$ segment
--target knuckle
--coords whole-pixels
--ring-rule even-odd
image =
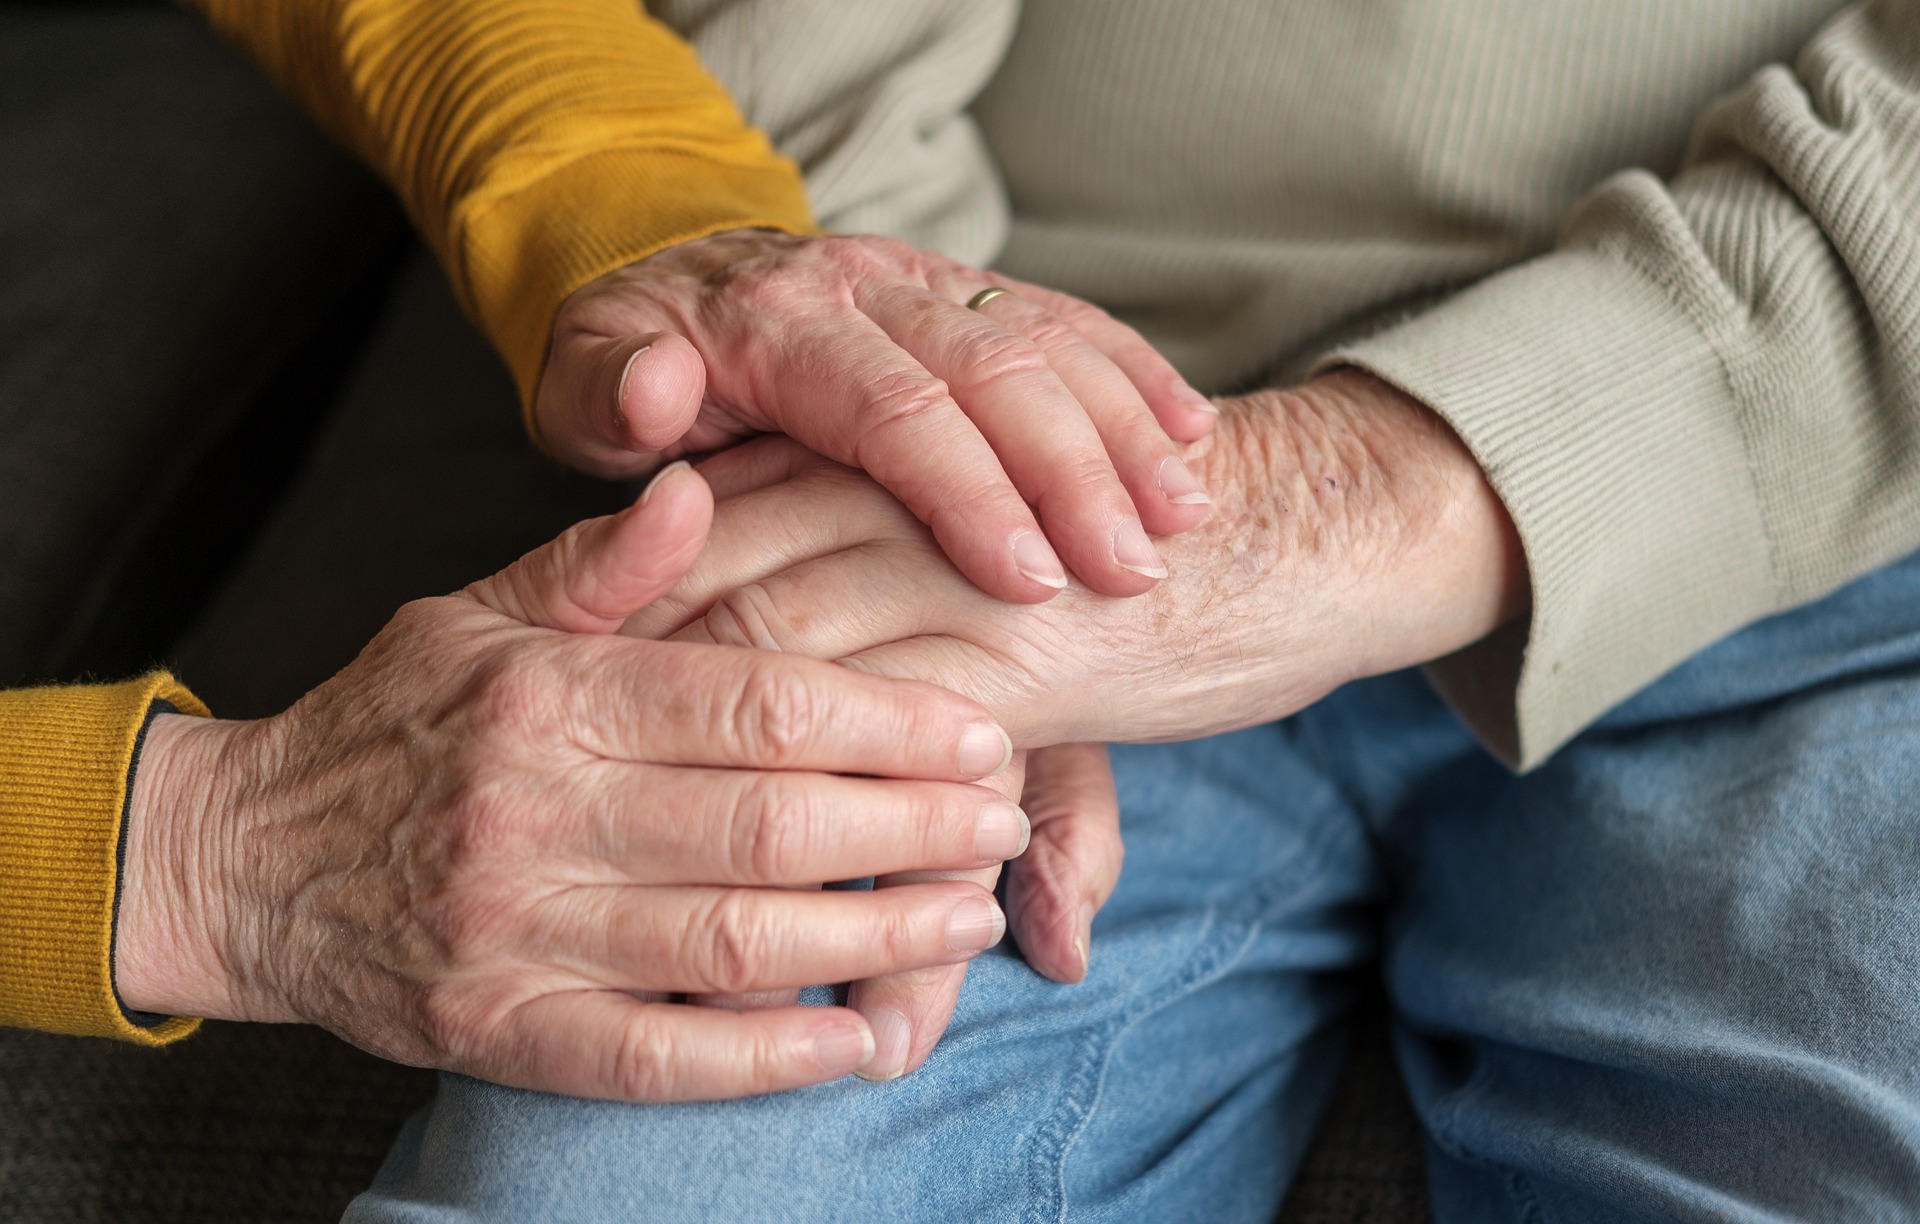
[[[700,984],[697,993],[733,992],[751,988],[768,959],[769,932],[755,914],[743,893],[729,889],[706,908],[704,939],[697,941],[699,962],[690,968]]]
[[[1087,329],[1117,328],[1132,334],[1132,329],[1118,323],[1108,311],[1098,305],[1077,297],[1062,293],[1048,295],[1047,308],[1050,314],[1082,333]]]
[[[774,1091],[787,1082],[790,1058],[770,1036],[756,1036],[744,1052],[745,1080],[754,1092]]]
[[[1164,430],[1130,384],[1115,383],[1112,394],[1102,397],[1109,410],[1103,414],[1102,429],[1109,439],[1109,449],[1116,456],[1124,456],[1157,469],[1159,463],[1177,453]]]
[[[864,432],[913,428],[931,417],[958,407],[946,382],[921,371],[893,370],[874,381],[865,388],[860,413]]]
[[[525,742],[526,728],[551,712],[565,684],[561,666],[549,651],[518,649],[499,652],[475,665],[468,697],[470,732],[517,744]]]
[[[967,371],[967,381],[961,388],[962,392],[989,383],[1030,378],[1049,369],[1049,362],[1044,349],[1022,334],[998,329],[978,329],[961,342],[957,368]]]
[[[921,958],[920,922],[916,921],[927,907],[923,904],[900,904],[896,898],[889,898],[889,903],[878,906],[868,937],[868,945],[878,950],[884,964],[890,969],[906,968],[917,964]]]
[[[1043,351],[1050,351],[1084,344],[1084,339],[1079,331],[1064,319],[1049,311],[1038,311],[1023,326],[1022,331],[1029,341]]]
[[[1119,482],[1110,459],[1104,452],[1075,446],[1050,458],[1048,468],[1052,485],[1036,500],[1036,508],[1043,514],[1062,511],[1098,514],[1116,519],[1134,517],[1135,511]]]
[[[784,263],[775,263],[748,273],[739,274],[727,283],[727,289],[736,306],[752,317],[771,315],[775,317],[791,317],[796,309],[817,305],[817,293],[811,293],[805,276]]]
[[[834,234],[825,236],[817,240],[815,248],[821,256],[835,263],[851,263],[864,260],[867,256],[867,243],[862,239],[849,235]]]
[[[822,715],[821,702],[810,681],[791,667],[776,666],[774,661],[757,661],[744,679],[727,714],[728,729],[745,758],[769,768],[785,768],[801,760],[814,739]]]
[[[613,1051],[611,1071],[609,1077],[611,1090],[622,1099],[634,1102],[654,1102],[674,1099],[677,1081],[672,1043],[666,1032],[647,1022],[636,1019],[623,1029]]]
[[[796,882],[809,857],[808,851],[816,826],[814,806],[806,790],[780,774],[756,773],[737,812],[731,844],[735,878],[757,882]]]
[[[431,630],[443,617],[444,597],[430,597],[410,601],[404,604],[394,613],[382,635],[409,636]]]
[[[851,280],[896,276],[899,268],[913,263],[908,244],[882,236],[868,235],[829,235],[817,240],[816,252]]]

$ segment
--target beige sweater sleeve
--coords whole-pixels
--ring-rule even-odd
[[[1018,0],[865,0],[822,7],[816,0],[650,0],[650,12],[693,44],[704,65],[726,86],[747,118],[804,170],[810,206],[821,224],[832,231],[886,234],[980,267],[992,262],[1006,241],[1009,215],[1006,191],[968,107],[999,65],[1015,32]]]
[[[1433,302],[1435,287],[1467,277],[1478,283],[1326,357],[1368,368],[1434,406],[1471,445],[1520,526],[1535,594],[1531,619],[1430,669],[1481,738],[1513,764],[1528,767],[1670,667],[1750,621],[1812,599],[1920,544],[1920,0],[1886,0],[1837,11],[1816,0],[1767,6],[1707,2],[1663,16],[1660,37],[1722,48],[1647,62],[1651,43],[1604,0],[1565,5],[1542,21],[1512,22],[1473,0],[1430,0],[1416,35],[1396,41],[1352,5],[1301,3],[1282,12],[1188,0],[981,0],[662,0],[657,6],[806,172],[814,207],[828,226],[882,231],[1058,284],[1125,312],[1159,341],[1221,370],[1304,356],[1394,301]],[[1678,170],[1617,174],[1570,204],[1613,165],[1672,165],[1691,108],[1748,69],[1786,54],[1701,115]],[[1542,230],[1493,228],[1488,251],[1448,233],[1537,208]],[[1394,197],[1348,230],[1324,202]],[[1297,183],[1275,191],[1254,170],[1279,158]],[[1005,247],[1007,204],[989,149],[998,157],[1016,206]],[[1267,88],[1262,73],[1319,82],[1313,89]],[[1458,56],[1461,72],[1435,72],[1427,59]],[[1552,88],[1570,64],[1584,85]],[[1454,197],[1496,203],[1446,211]]]
[[[1531,622],[1432,666],[1433,677],[1485,740],[1522,768],[1536,763],[1606,710],[1700,649],[1750,621],[1814,598],[1920,545],[1920,4],[1905,1],[1856,5],[1823,28],[1791,66],[1768,66],[1701,119],[1682,171],[1666,183],[1638,171],[1609,180],[1584,200],[1553,253],[1491,277],[1439,307],[1334,353],[1411,392],[1447,417],[1473,450],[1514,517],[1525,544],[1535,594]]]

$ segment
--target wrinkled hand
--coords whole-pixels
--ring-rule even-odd
[[[1070,984],[1084,979],[1089,966],[1092,918],[1117,885],[1123,856],[1117,799],[1104,746],[1060,745],[1027,753],[1021,802],[1031,821],[1032,841],[1023,854],[1007,862],[1006,912],[1011,934],[1028,964],[1051,979]],[[961,962],[854,982],[847,1002],[868,1018],[876,1037],[877,1054],[859,1073],[869,1079],[890,1079],[918,1068],[932,1051],[951,1019],[969,965]],[[969,880],[991,890],[1002,868],[998,865],[975,871],[901,873],[875,878],[876,890],[940,879]]]
[[[1005,921],[988,890],[964,881],[922,883],[869,893],[799,891],[820,880],[995,865],[1026,842],[1025,817],[977,780],[1001,773],[1013,756],[1005,735],[975,703],[929,686],[888,680],[793,655],[609,636],[625,618],[679,580],[698,552],[713,506],[705,482],[676,466],[627,512],[584,524],[466,592],[407,605],[352,665],[283,714],[257,723],[156,718],[134,784],[115,955],[116,982],[128,1007],[166,1013],[319,1024],[382,1056],[551,1091],[630,1100],[709,1098],[779,1090],[850,1073],[872,1061],[875,1036],[856,1010],[792,1007],[738,1014],[653,1001],[666,993],[776,990],[963,962],[1000,939]]]
[[[1014,767],[981,783],[995,789],[1024,784],[1019,798],[1031,820],[1031,845],[1007,863],[1006,913],[1012,935],[1029,965],[1054,980],[1070,984],[1084,979],[1090,964],[1092,918],[1117,885],[1123,857],[1117,798],[1106,750],[1102,745],[1064,745],[1015,754]],[[949,1024],[968,966],[962,962],[867,979],[850,985],[848,1004],[866,1016],[875,1036],[876,1054],[858,1073],[869,1080],[891,1080],[921,1066]],[[876,889],[941,880],[964,880],[992,890],[1002,868],[997,865],[971,871],[930,871],[895,873],[875,878]],[[738,1009],[790,1006],[799,999],[797,990],[699,996],[701,1004]]]
[[[666,457],[717,450],[759,432],[784,432],[819,453],[867,472],[922,520],[960,571],[999,599],[1044,602],[1067,582],[1061,561],[1089,588],[1113,595],[1139,594],[1154,585],[1163,564],[1148,535],[1187,531],[1206,515],[1206,494],[1181,463],[1173,441],[1200,438],[1212,424],[1212,410],[1137,333],[1076,298],[973,269],[893,240],[868,236],[805,237],[738,229],[672,247],[592,282],[563,303],[535,401],[535,424],[544,442],[559,458],[601,476],[641,475]],[[988,285],[1011,290],[972,311],[964,304]]]
[[[912,517],[863,476],[776,440],[718,457],[705,469],[722,499],[709,547],[683,585],[628,624],[627,632],[750,645],[834,659],[877,674],[924,679],[966,693],[996,713],[1021,747],[1065,742],[1179,740],[1250,725],[1298,710],[1347,680],[1425,661],[1473,642],[1519,611],[1526,598],[1524,563],[1511,521],[1460,440],[1426,408],[1361,372],[1340,370],[1299,389],[1226,401],[1219,428],[1187,449],[1188,460],[1215,494],[1215,514],[1196,530],[1163,542],[1172,577],[1139,599],[1111,599],[1077,586],[1043,606],[1016,606],[985,598],[959,579]]]

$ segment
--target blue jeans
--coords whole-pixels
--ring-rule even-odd
[[[1004,947],[974,964],[949,1034],[921,1072],[885,1085],[852,1080],[753,1101],[637,1108],[551,1097],[447,1076],[435,1105],[411,1123],[349,1220],[1270,1220],[1334,1083],[1343,1053],[1342,1012],[1382,971],[1395,1012],[1395,1047],[1426,1133],[1433,1203],[1441,1221],[1896,1220],[1920,1216],[1920,556],[1724,640],[1610,714],[1534,772],[1516,778],[1484,753],[1414,672],[1353,684],[1288,721],[1202,742],[1115,751],[1129,857],[1122,884],[1097,921],[1091,977],[1078,987],[1049,983]]]

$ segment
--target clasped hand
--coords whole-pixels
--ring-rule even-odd
[[[781,438],[767,438],[709,460],[702,469],[721,501],[708,546],[684,582],[626,622],[623,634],[811,655],[871,674],[930,681],[980,701],[1023,747],[1075,745],[1032,756],[1083,795],[1111,786],[1100,750],[1078,742],[1188,739],[1284,716],[1350,679],[1431,659],[1475,640],[1518,611],[1525,594],[1524,568],[1510,522],[1465,446],[1426,408],[1366,375],[1343,370],[1302,388],[1226,401],[1218,428],[1184,455],[1214,493],[1215,513],[1197,529],[1162,542],[1171,576],[1145,596],[1117,600],[1075,584],[1047,604],[1013,605],[982,594],[950,564],[930,532],[872,479]],[[1077,980],[1087,963],[1091,918],[1116,881],[1121,851],[1113,823],[1036,802],[1029,790],[1034,842],[1007,882],[1006,901],[1028,961],[1061,981]],[[927,969],[885,984],[912,1029],[910,1066],[930,1052],[956,1000],[965,964]],[[871,1015],[878,994],[865,983],[854,996]],[[971,875],[991,887],[997,867]]]
[[[281,715],[252,724],[163,716],[155,721],[133,795],[116,957],[118,990],[133,1009],[213,1017],[318,1023],[385,1057],[571,1094],[645,1101],[730,1096],[789,1088],[865,1069],[879,1051],[870,1023],[852,1009],[789,1007],[738,1013],[659,1002],[667,994],[753,993],[961,962],[999,941],[1005,922],[990,892],[974,883],[942,879],[871,893],[803,891],[795,886],[906,870],[983,867],[1019,853],[1028,822],[1009,801],[1011,745],[978,704],[928,685],[879,679],[795,655],[607,637],[627,616],[679,580],[698,550],[713,504],[704,481],[678,466],[626,513],[583,524],[490,580],[404,608],[353,664]]]

